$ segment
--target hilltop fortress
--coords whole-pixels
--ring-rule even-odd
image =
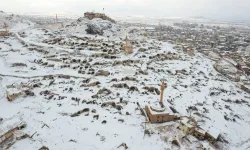
[[[100,18],[104,20],[108,20],[114,23],[115,23],[117,22],[104,14],[100,13],[89,12],[85,12],[84,15],[84,17],[90,19],[91,20],[95,18]]]

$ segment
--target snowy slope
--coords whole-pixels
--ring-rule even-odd
[[[112,37],[118,36],[121,27],[118,25],[109,21],[100,19],[98,18],[91,20],[88,19],[83,17],[81,17],[74,21],[69,23],[65,23],[65,29],[68,33],[75,34],[73,33],[82,34],[86,34],[86,30],[88,25],[94,25],[99,28],[103,30],[104,30],[104,36],[114,36]]]
[[[13,31],[19,31],[26,28],[30,27],[34,25],[34,23],[33,23],[26,18],[22,16],[12,14],[8,14],[3,12],[4,13],[0,13],[0,28],[3,28],[4,23],[5,23],[8,25],[8,29],[12,32]]]
[[[177,128],[180,123],[172,122],[160,124],[147,124],[145,128],[152,132],[151,136],[144,135],[145,125],[145,117],[141,115],[136,103],[139,102],[141,106],[151,105],[159,108],[159,95],[145,90],[145,86],[159,88],[160,80],[165,78],[167,85],[164,94],[164,103],[166,107],[172,107],[176,109],[180,116],[192,116],[199,122],[199,126],[212,132],[218,131],[229,143],[219,145],[233,149],[247,149],[250,145],[249,139],[250,130],[246,130],[250,125],[249,95],[241,90],[232,82],[217,72],[213,67],[214,62],[197,53],[193,58],[180,51],[173,49],[174,45],[149,39],[136,38],[133,55],[127,55],[119,49],[121,40],[129,32],[117,31],[119,25],[113,25],[104,35],[108,35],[112,32],[120,38],[109,39],[104,36],[90,36],[85,33],[86,23],[92,23],[104,25],[108,22],[97,19],[90,21],[82,18],[69,24],[64,24],[65,28],[49,29],[47,25],[27,28],[22,26],[22,22],[17,19],[9,23],[16,36],[0,37],[0,81],[1,85],[0,92],[0,117],[4,119],[15,117],[20,118],[28,124],[24,131],[33,137],[16,142],[10,149],[25,149],[29,150],[38,149],[44,146],[54,149],[70,150],[75,149],[103,150],[118,149],[125,149],[118,146],[124,142],[130,150],[167,149],[195,149],[202,144],[204,147],[213,149],[207,141],[200,141],[193,137],[189,136],[190,143],[181,140],[185,134]],[[9,85],[29,87],[35,96],[20,97],[11,102],[7,100],[6,90]],[[130,87],[136,87],[139,91],[131,91],[125,87],[117,89],[114,84],[126,84]],[[76,117],[71,117],[72,114],[86,108],[90,110]],[[105,76],[94,75],[101,70],[107,71],[111,74]],[[179,148],[171,144],[174,139],[181,141],[181,147]],[[111,93],[105,94],[99,93],[102,88],[110,89]],[[92,46],[83,44],[98,39]],[[132,77],[137,81],[127,81],[124,77]],[[139,51],[140,47],[146,47],[146,52]],[[22,27],[22,31],[14,30],[16,26]],[[86,86],[97,81],[99,85]],[[118,108],[106,103],[113,102]],[[94,45],[103,45],[96,50]],[[103,54],[107,57],[102,57],[97,54]],[[108,56],[116,56],[113,60]],[[191,111],[190,106],[196,107]],[[49,40],[56,41],[51,44]],[[15,63],[24,64],[19,66]],[[95,115],[99,115],[98,120]]]

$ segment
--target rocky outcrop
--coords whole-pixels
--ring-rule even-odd
[[[96,35],[94,34],[103,35],[103,29],[99,28],[97,25],[93,24],[87,24],[87,27],[86,32],[89,34],[93,34]]]
[[[88,23],[87,22],[87,27],[86,31],[88,34],[92,34],[97,35],[95,34],[102,35],[104,34],[104,30],[108,30],[112,28],[112,23],[110,21],[106,21],[98,19],[96,19],[92,21]]]

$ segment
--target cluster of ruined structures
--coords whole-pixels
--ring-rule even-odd
[[[165,84],[162,80],[161,91],[160,103],[162,107],[163,108],[155,108],[151,106],[145,106],[145,111],[141,108],[139,104],[138,105],[138,106],[142,113],[146,118],[147,121],[145,122],[156,123],[161,123],[173,121],[177,121],[178,119],[179,127],[177,127],[187,135],[192,135],[198,139],[201,140],[206,140],[210,142],[210,144],[215,145],[216,143],[216,141],[218,141],[220,137],[220,133],[217,129],[210,127],[206,127],[208,128],[204,129],[198,126],[197,122],[194,118],[185,116],[180,116],[171,109],[172,110],[168,110],[163,104],[163,93],[165,86]]]
[[[3,121],[0,117],[0,122],[1,126],[0,131],[0,149],[7,149],[17,141],[22,139],[30,137],[29,135],[21,131],[23,129],[26,127],[26,123],[22,121],[16,119],[4,120]]]
[[[214,128],[213,129],[209,128],[206,130],[198,126],[196,120],[190,117],[188,117],[184,116],[186,117],[181,117],[180,121],[180,125],[179,127],[185,134],[192,135],[199,139],[200,140],[208,140],[211,144],[215,144],[217,140],[218,140],[220,136],[220,132]]]

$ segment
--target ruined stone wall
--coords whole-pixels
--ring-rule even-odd
[[[195,54],[194,55],[194,50],[192,49],[188,50],[187,52],[189,56],[194,56]]]
[[[194,132],[195,128],[193,127],[191,127],[191,128],[187,126],[184,124],[180,123],[180,126],[179,126],[182,131],[187,134],[192,134]]]
[[[17,130],[15,127],[14,129],[12,129],[8,131],[3,135],[0,137],[0,144],[1,144],[7,140],[9,138],[13,136],[13,132]]]
[[[7,31],[0,31],[0,36],[8,36],[9,34],[9,32]]]

